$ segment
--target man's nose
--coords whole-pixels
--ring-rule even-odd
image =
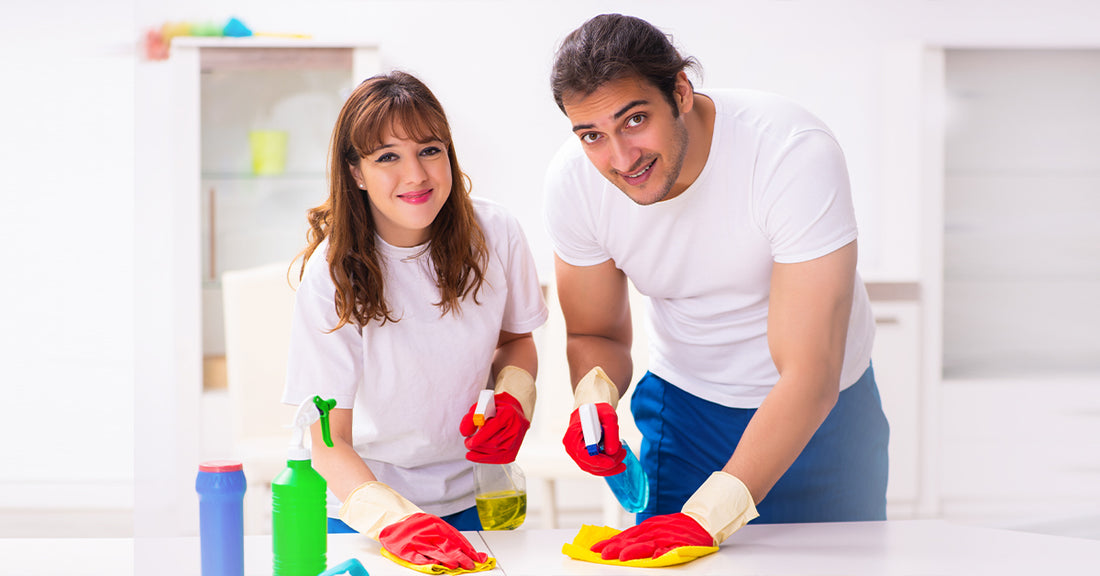
[[[611,164],[613,169],[620,173],[627,174],[631,173],[638,168],[637,163],[641,156],[640,150],[627,139],[623,138],[611,138]]]

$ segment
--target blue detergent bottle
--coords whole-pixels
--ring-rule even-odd
[[[611,490],[622,507],[630,513],[637,513],[643,511],[648,501],[649,493],[648,478],[643,470],[639,460],[626,442],[622,441],[622,448],[627,453],[623,461],[627,469],[616,475],[604,477]],[[603,434],[595,404],[588,403],[580,406],[579,413],[586,449],[591,456],[603,451]]]

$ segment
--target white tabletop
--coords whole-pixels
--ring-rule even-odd
[[[879,576],[902,575],[1016,575],[1039,576],[1070,574],[1100,575],[1100,541],[963,526],[935,520],[908,521],[764,525],[749,525],[732,535],[716,553],[674,569],[689,575],[858,575]],[[508,532],[483,532],[483,537],[507,575],[653,575],[654,569],[618,567],[575,561],[561,554],[562,544],[572,540],[576,530],[533,530]]]
[[[880,576],[905,575],[1025,575],[1100,574],[1100,541],[963,526],[935,520],[769,525],[750,525],[731,536],[718,552],[682,566],[662,569],[666,573],[693,575],[857,575]],[[132,574],[166,576],[200,574],[198,538],[137,539],[0,539],[0,574],[7,576],[124,576]],[[577,529],[544,530],[523,528],[510,532],[464,532],[475,547],[497,558],[498,569],[483,574],[514,576],[570,575],[655,575],[655,569],[626,568],[574,561],[561,553],[562,545],[572,540]],[[353,557],[360,560],[371,576],[411,576],[418,574],[381,557],[377,543],[357,534],[330,534],[328,559],[330,567]],[[249,536],[245,538],[245,573],[250,576],[271,575],[271,536]]]

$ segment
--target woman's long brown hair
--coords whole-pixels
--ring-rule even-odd
[[[360,327],[373,320],[381,323],[398,321],[385,300],[384,271],[376,241],[376,231],[366,191],[359,189],[349,168],[382,144],[383,138],[396,126],[411,139],[420,142],[439,140],[446,145],[453,182],[449,197],[429,228],[429,241],[427,245],[441,298],[435,305],[440,307],[441,315],[460,312],[460,302],[471,294],[475,304],[484,279],[483,265],[487,260],[487,249],[483,233],[476,220],[466,175],[460,169],[448,121],[441,105],[429,88],[413,75],[397,71],[368,78],[354,90],[342,108],[333,131],[329,153],[329,197],[324,203],[308,212],[307,246],[299,256],[303,259],[298,279],[303,277],[306,262],[327,237],[330,275],[335,285],[335,305],[339,320],[333,331],[352,321]]]

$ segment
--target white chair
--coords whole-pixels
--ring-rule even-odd
[[[270,483],[285,466],[287,448],[292,437],[289,427],[297,408],[280,403],[285,380],[294,297],[294,289],[288,279],[289,263],[276,263],[255,268],[223,272],[222,279],[227,384],[230,407],[234,453],[242,461],[248,483],[246,494],[246,529],[250,532],[270,532]]]

